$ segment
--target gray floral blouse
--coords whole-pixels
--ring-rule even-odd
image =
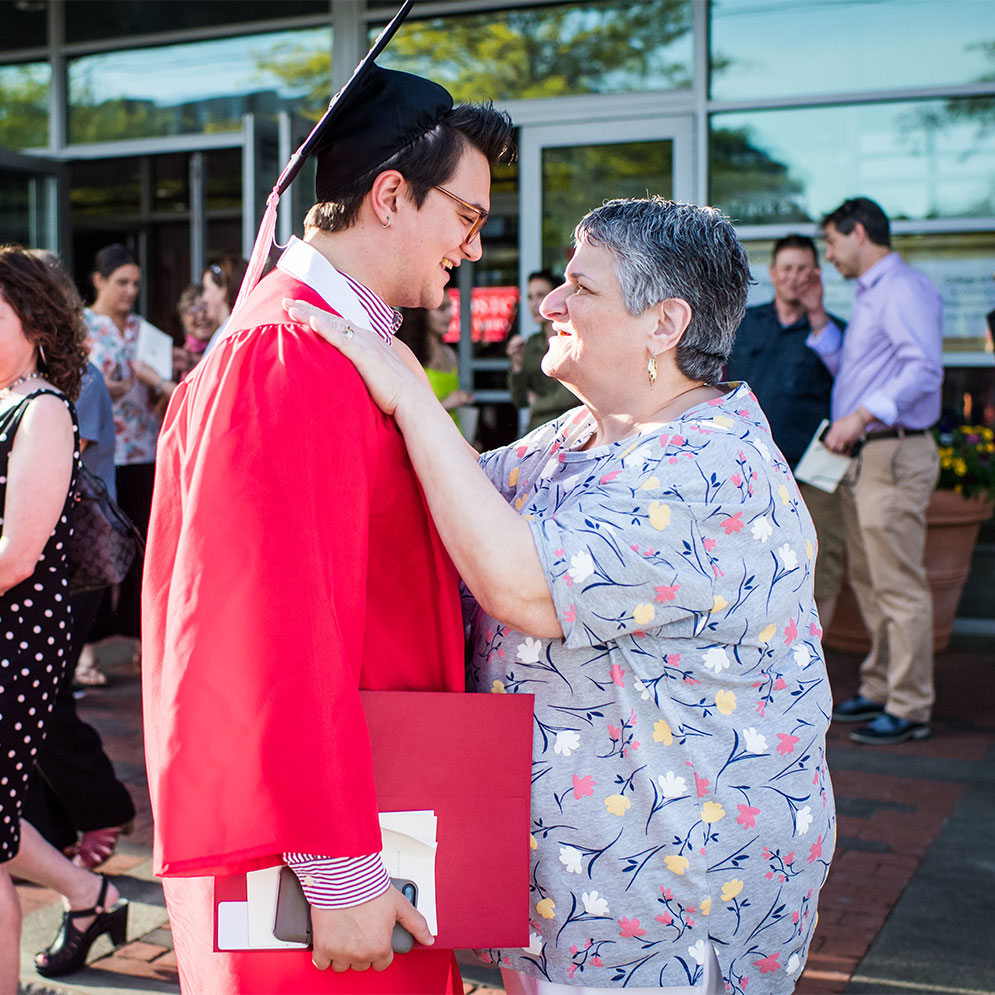
[[[586,451],[579,450],[595,427],[586,409],[576,409],[507,448],[484,455],[480,464],[509,502],[529,520],[565,638],[531,638],[490,617],[470,601],[472,644],[468,677],[471,690],[535,694],[529,948],[479,952],[487,961],[562,984],[617,988],[692,985],[701,981],[707,939],[715,948],[729,992],[791,992],[804,964],[835,839],[835,810],[824,750],[831,700],[813,595],[816,534],[789,470],[771,438],[768,424],[747,384],[738,384],[717,400],[696,406],[658,432]]]

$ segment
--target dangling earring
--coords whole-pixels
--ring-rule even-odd
[[[40,357],[42,365],[47,366],[47,361],[44,350],[43,345],[39,342],[37,345],[37,347]]]
[[[391,221],[390,215],[388,215],[385,221],[382,221],[381,224],[383,229],[387,229],[390,227]]]
[[[652,388],[655,384],[657,377],[657,362],[655,356],[651,356],[647,367],[647,371],[649,383]]]

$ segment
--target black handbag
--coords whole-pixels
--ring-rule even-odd
[[[135,526],[110,496],[103,481],[81,464],[79,470],[73,495],[74,533],[69,545],[68,554],[70,592],[77,593],[102,588],[119,583],[123,580],[136,556],[144,551],[144,540]]]

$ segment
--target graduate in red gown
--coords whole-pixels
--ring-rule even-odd
[[[305,222],[305,240],[295,240],[234,316],[218,346],[174,392],[160,437],[144,585],[143,650],[146,752],[156,829],[155,860],[164,884],[184,994],[462,992],[452,952],[424,946],[392,958],[389,937],[396,919],[424,943],[432,941],[421,915],[392,887],[383,867],[371,758],[358,689],[463,691],[463,642],[455,572],[435,532],[396,425],[378,410],[351,365],[309,329],[286,318],[283,299],[305,299],[392,339],[398,306],[438,307],[453,266],[480,257],[479,229],[489,206],[490,166],[510,149],[509,118],[484,106],[453,107],[448,92],[428,80],[372,67],[317,148],[316,201]],[[314,951],[215,951],[214,899],[248,871],[286,861],[296,870],[312,907]]]

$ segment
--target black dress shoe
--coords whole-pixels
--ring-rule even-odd
[[[931,734],[930,726],[926,723],[916,722],[889,714],[891,713],[883,712],[865,726],[853,731],[850,736],[851,741],[867,744],[888,745],[901,743],[910,740],[922,740],[928,738]]]
[[[875,702],[858,694],[835,706],[832,713],[832,720],[842,722],[864,722],[884,713],[885,708],[884,704]]]

